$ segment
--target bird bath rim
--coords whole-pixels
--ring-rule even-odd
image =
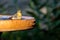
[[[13,31],[20,30],[24,30],[28,29],[33,28],[34,23],[35,19],[33,17],[27,16],[22,16],[22,18],[26,18],[21,20],[20,18],[20,20],[16,19],[10,20],[11,19],[7,20],[0,20],[0,32],[9,31]],[[3,16],[1,15],[0,14],[0,18],[4,16],[6,19],[7,16],[9,17],[8,18],[12,16],[8,15],[4,15]]]

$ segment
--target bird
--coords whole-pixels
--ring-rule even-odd
[[[11,16],[10,19],[21,19],[22,18],[22,14],[21,10],[18,10],[17,13]]]

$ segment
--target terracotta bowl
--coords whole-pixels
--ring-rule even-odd
[[[22,30],[26,30],[27,29],[34,28],[32,26],[34,25],[34,21],[35,21],[33,17],[26,16],[22,16],[22,17],[21,21],[20,19],[14,19],[12,20],[7,18],[12,17],[9,15],[5,15],[1,16],[0,14],[0,32],[9,31]]]

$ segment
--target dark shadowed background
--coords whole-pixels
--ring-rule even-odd
[[[3,8],[0,8],[0,14],[14,14],[16,11],[16,7],[14,1],[15,0],[0,0],[0,5],[3,5]],[[17,3],[22,11],[23,16],[24,15],[29,15],[25,12],[27,8],[28,11],[30,9],[28,5],[30,0],[17,0]],[[2,9],[5,9],[7,9],[3,11],[5,12],[2,12]]]

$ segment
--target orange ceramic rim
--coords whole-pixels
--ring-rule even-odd
[[[35,22],[34,18],[26,16],[22,16],[22,18],[27,18],[23,20],[16,20],[18,19],[12,20],[0,20],[0,32],[9,31],[22,30],[24,30],[29,29],[34,27],[32,27],[34,24],[34,20]],[[29,20],[29,18],[30,18],[30,19]]]

